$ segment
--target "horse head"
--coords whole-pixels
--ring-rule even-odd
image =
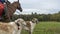
[[[17,2],[17,9],[21,11],[22,12],[21,4],[17,1],[16,4]]]
[[[17,9],[22,12],[21,4],[17,1],[15,2],[13,2],[12,5],[13,6]]]

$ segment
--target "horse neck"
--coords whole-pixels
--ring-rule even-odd
[[[16,8],[17,8],[17,3],[13,3],[12,6]]]

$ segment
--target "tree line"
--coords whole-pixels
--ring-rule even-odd
[[[25,15],[19,14],[21,15],[15,15],[13,16],[14,20],[19,18],[23,18],[24,20],[28,20],[28,21],[32,19],[32,18],[36,18],[40,21],[60,21],[60,12],[53,14],[41,14],[33,13],[30,15]]]

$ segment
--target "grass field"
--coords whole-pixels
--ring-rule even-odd
[[[33,34],[60,34],[60,22],[41,22],[37,24],[34,30]],[[23,34],[27,34],[29,33],[23,30],[22,33]]]

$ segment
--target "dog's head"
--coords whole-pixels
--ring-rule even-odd
[[[25,25],[27,24],[25,23],[24,19],[20,18],[14,21],[20,25],[20,26]]]
[[[32,21],[34,23],[38,23],[38,19],[37,18],[33,18]]]

